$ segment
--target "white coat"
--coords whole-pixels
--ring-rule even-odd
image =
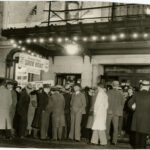
[[[0,88],[0,129],[4,130],[5,129],[12,129],[12,125],[11,114],[10,115],[12,104],[12,98],[11,91],[10,91],[4,87],[2,85]]]
[[[94,106],[94,120],[92,128],[94,130],[106,130],[106,121],[107,115],[108,101],[108,97],[106,93],[103,89],[100,89],[97,95],[96,100]]]

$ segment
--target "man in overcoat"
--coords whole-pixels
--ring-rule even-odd
[[[0,130],[10,131],[12,129],[12,125],[11,114],[12,98],[11,91],[8,90],[5,86],[5,82],[4,82],[0,84]],[[8,137],[9,135],[10,137],[10,132],[9,133]]]
[[[108,106],[107,121],[107,138],[109,141],[110,137],[110,127],[112,121],[113,124],[113,131],[112,144],[115,145],[117,144],[118,131],[119,117],[120,116],[124,115],[123,114],[124,99],[122,94],[121,93],[118,89],[119,85],[119,81],[113,81],[112,83],[113,89],[111,89],[107,92],[108,98],[108,102],[109,108]]]
[[[77,142],[80,141],[81,135],[81,125],[82,115],[85,114],[86,102],[85,96],[84,94],[80,92],[80,88],[81,88],[79,84],[77,84],[74,87],[74,91],[76,92],[72,95],[71,104],[70,102],[71,106],[71,127],[69,135],[69,139],[74,140],[74,138]]]
[[[48,138],[48,130],[49,124],[50,114],[52,111],[52,104],[50,94],[50,89],[51,89],[50,85],[46,84],[44,84],[43,87],[43,92],[42,92],[39,100],[41,104],[41,108],[42,112],[41,117],[41,125],[40,130],[41,140],[47,140]]]
[[[134,95],[131,99],[128,104],[131,109],[134,110],[133,118],[132,121],[131,130],[135,132],[135,135],[134,140],[135,140],[133,144],[134,148],[139,149],[145,149],[146,147],[146,139],[148,134],[149,136],[150,132],[150,94],[149,90],[150,86],[150,82],[145,80],[144,80],[141,85],[141,90]]]

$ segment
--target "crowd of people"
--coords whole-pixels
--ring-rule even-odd
[[[84,139],[90,144],[99,144],[102,146],[106,146],[109,142],[114,145],[116,145],[120,136],[129,135],[131,144],[134,148],[146,148],[146,139],[150,132],[150,123],[149,119],[150,109],[150,94],[149,89],[150,85],[149,81],[142,81],[139,85],[139,89],[137,90],[128,85],[121,86],[119,81],[113,81],[111,85],[106,85],[103,83],[98,83],[97,87],[93,88],[86,87],[82,89],[79,83],[71,86],[67,83],[64,87],[60,86],[52,86],[48,84],[44,84],[42,88],[35,90],[29,82],[23,90],[20,86],[14,86],[14,82],[8,81],[0,84],[0,129],[1,137],[9,138],[18,137],[22,139],[28,137],[36,138],[42,140],[51,140],[60,141],[66,139],[78,142]]]

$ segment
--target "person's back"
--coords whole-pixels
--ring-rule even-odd
[[[107,92],[108,98],[109,107],[108,108],[108,114],[111,114],[119,116],[122,115],[123,108],[124,102],[123,96],[120,91],[119,91],[116,89],[112,89]]]
[[[52,96],[53,106],[53,113],[56,112],[62,112],[63,111],[64,113],[65,104],[65,100],[62,94],[58,93],[54,93]]]
[[[2,86],[0,88],[0,103],[1,101],[0,109],[5,109],[10,108],[11,104],[12,104],[12,100],[11,93],[9,90]]]
[[[141,132],[144,133],[149,133],[150,135],[150,123],[149,119],[150,113],[150,92],[148,91],[142,90],[144,91],[140,91],[136,93],[134,97],[136,105],[136,109],[134,114],[134,118],[135,116],[137,121],[135,121],[139,123],[137,124],[132,124],[132,130],[135,131]]]

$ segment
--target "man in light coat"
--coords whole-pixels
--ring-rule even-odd
[[[100,139],[100,145],[104,145],[103,146],[107,145],[107,141],[106,134],[105,129],[106,131],[106,119],[107,115],[108,101],[108,97],[105,91],[104,90],[104,85],[102,84],[98,84],[98,93],[96,97],[96,100],[94,106],[94,119],[92,127],[93,133],[91,141],[91,143],[95,144],[99,144],[98,143]]]
[[[85,114],[86,101],[85,96],[85,95],[80,92],[80,86],[81,85],[77,84],[74,87],[74,91],[76,92],[72,95],[71,104],[70,102],[71,106],[71,127],[69,135],[69,139],[74,140],[75,138],[76,142],[80,141],[81,135],[81,125],[82,115]]]
[[[4,81],[0,86],[0,130],[10,130],[12,129],[12,125],[11,114],[10,115],[12,103],[12,98],[11,91],[7,89],[4,85]]]

